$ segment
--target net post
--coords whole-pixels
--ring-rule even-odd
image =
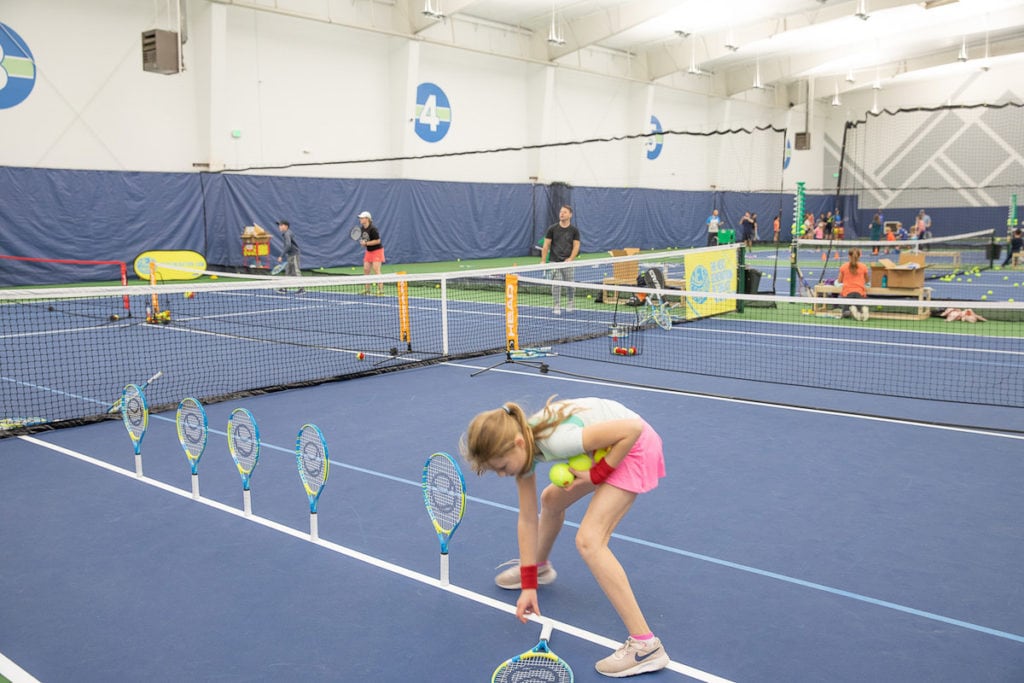
[[[120,268],[121,282],[122,286],[127,287],[128,285],[127,270],[127,264],[124,262],[120,262]],[[126,313],[126,317],[130,317],[131,314],[130,309],[130,300],[128,294],[124,294],[123,297],[123,305]]]
[[[159,300],[155,289],[151,294],[151,298],[150,313],[147,317],[147,322],[156,322],[159,318]],[[156,266],[154,262],[150,261],[149,266],[149,280],[151,287],[155,287],[157,282],[156,275]]]
[[[747,282],[745,260],[745,246],[739,246],[737,253],[737,293],[742,294],[747,294],[747,289],[746,284]],[[737,313],[743,313],[745,306],[744,299],[740,296],[737,300]]]
[[[798,248],[799,230],[803,223],[805,204],[805,181],[797,181],[797,191],[794,200],[794,220],[791,232],[792,234],[792,240],[790,248],[790,296],[797,296],[798,268]]]
[[[518,276],[509,272],[505,277],[505,316],[506,352],[519,349],[518,328]]]
[[[397,284],[399,324],[400,324],[399,339],[407,344],[407,351],[411,351],[410,313],[408,295],[408,283],[404,280],[397,280]],[[398,275],[405,275],[407,271],[399,271]]]

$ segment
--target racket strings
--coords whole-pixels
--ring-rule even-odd
[[[492,678],[492,683],[572,683],[574,679],[571,669],[555,654],[548,652],[529,652],[514,658],[501,665]]]
[[[250,474],[255,467],[259,453],[256,428],[251,415],[246,411],[237,412],[241,409],[237,409],[232,414],[229,422],[228,435],[229,449],[240,471],[244,474]]]
[[[459,524],[463,513],[464,503],[464,498],[458,474],[453,470],[447,460],[442,458],[435,458],[434,461],[444,461],[438,463],[438,468],[431,462],[431,469],[428,473],[427,500],[432,516],[442,531],[449,532]]]
[[[177,419],[179,439],[188,457],[194,460],[198,460],[205,449],[208,435],[207,422],[205,411],[200,404],[193,399],[185,399],[179,407]]]
[[[300,438],[301,465],[300,473],[307,488],[314,491],[322,487],[327,477],[327,471],[326,457],[320,439],[317,435],[304,432]]]

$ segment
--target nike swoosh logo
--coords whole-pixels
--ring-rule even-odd
[[[661,649],[660,647],[644,655],[638,654],[640,653],[635,654],[635,661],[639,663],[644,661],[659,652]]]

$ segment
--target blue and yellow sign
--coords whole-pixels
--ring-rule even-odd
[[[185,250],[155,250],[144,252],[135,258],[133,267],[136,274],[142,280],[149,281],[150,277],[151,263],[155,268],[155,275],[158,281],[181,280],[190,280],[199,278],[202,274],[197,271],[206,271],[207,263],[204,257],[197,252]]]
[[[724,249],[700,250],[686,256],[685,265],[687,288],[691,293],[686,297],[686,319],[699,318],[736,310],[736,299],[713,296],[717,293],[735,294],[737,290],[737,254],[735,248]]]
[[[659,119],[655,115],[651,115],[650,120],[648,133],[655,133],[655,135],[648,137],[645,144],[646,156],[647,160],[653,160],[657,159],[662,150],[664,142],[664,136],[661,134],[663,129]]]

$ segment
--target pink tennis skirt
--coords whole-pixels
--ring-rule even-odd
[[[374,262],[384,263],[385,261],[384,248],[372,251],[366,251],[364,257],[364,263],[376,263]]]
[[[605,481],[618,488],[635,493],[644,493],[657,487],[660,479],[666,475],[662,439],[649,424],[645,423],[641,434],[625,458]]]

